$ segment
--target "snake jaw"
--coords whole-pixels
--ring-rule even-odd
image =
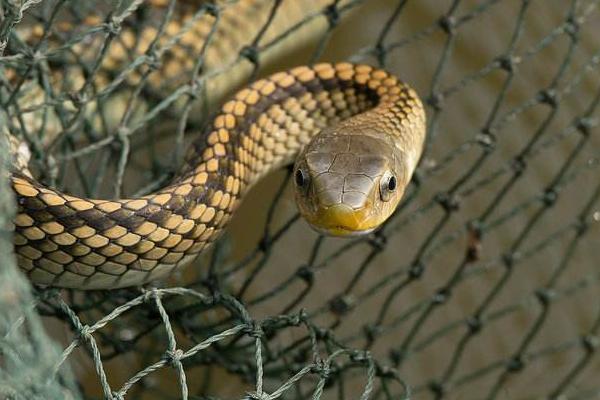
[[[321,234],[329,236],[338,237],[354,237],[363,236],[371,233],[376,230],[376,227],[374,228],[362,230],[348,230],[343,227],[325,228],[319,227],[314,225],[310,225],[312,229]]]
[[[374,214],[370,212],[371,208],[370,203],[358,209],[355,209],[345,204],[337,204],[327,207],[320,207],[313,213],[305,215],[305,217],[313,229],[320,233],[331,236],[346,237],[358,236],[367,234],[375,230],[381,224],[380,215]]]

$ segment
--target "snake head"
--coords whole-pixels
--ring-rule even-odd
[[[393,213],[402,197],[408,179],[402,151],[384,136],[364,134],[341,134],[333,131],[328,133],[324,132],[314,137],[299,155],[294,167],[294,180],[296,199],[300,212],[313,228],[319,232],[333,236],[355,236],[369,233],[378,228]]]

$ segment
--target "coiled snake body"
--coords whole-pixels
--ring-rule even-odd
[[[19,265],[35,283],[85,289],[112,288],[141,284],[165,275],[186,264],[218,238],[246,191],[266,173],[297,158],[294,173],[297,199],[300,211],[315,228],[328,234],[345,235],[371,231],[389,217],[399,202],[420,157],[425,133],[425,118],[422,104],[414,91],[387,72],[364,65],[341,63],[298,67],[255,82],[240,91],[225,103],[205,131],[191,147],[181,171],[171,184],[155,193],[139,198],[112,200],[89,199],[72,196],[43,185],[31,178],[21,164],[11,177],[18,202],[14,239]]]

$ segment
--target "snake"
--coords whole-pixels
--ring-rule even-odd
[[[71,195],[37,181],[28,170],[23,142],[13,141],[14,162],[10,177],[18,208],[14,223],[14,244],[19,266],[35,284],[80,289],[108,289],[139,285],[164,277],[190,263],[217,240],[249,189],[271,171],[293,164],[292,178],[295,198],[300,213],[312,228],[323,234],[343,237],[367,234],[381,226],[394,212],[411,180],[424,146],[426,127],[424,107],[416,91],[387,71],[364,64],[340,62],[298,66],[257,80],[238,91],[222,105],[190,146],[178,173],[169,184],[153,193],[136,198],[94,199]]]

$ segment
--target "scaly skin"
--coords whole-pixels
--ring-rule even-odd
[[[113,288],[141,284],[165,275],[187,264],[217,239],[248,189],[266,173],[292,160],[305,145],[334,136],[345,141],[358,139],[357,146],[367,138],[392,145],[393,172],[398,174],[394,200],[381,203],[375,213],[357,224],[348,223],[348,213],[323,213],[322,208],[306,209],[302,200],[300,209],[312,224],[327,230],[341,227],[346,230],[369,228],[380,223],[393,212],[413,172],[424,142],[425,118],[422,104],[414,91],[384,71],[361,65],[341,63],[298,67],[255,82],[240,91],[222,107],[220,112],[190,149],[185,165],[173,183],[158,192],[137,199],[99,200],[74,197],[45,186],[19,172],[13,173],[12,184],[18,200],[18,214],[15,220],[15,244],[19,264],[34,283],[84,289]],[[379,169],[368,176],[378,181],[387,169],[381,169],[381,158],[373,164],[366,162],[365,167]],[[314,148],[310,144],[297,162],[297,166],[308,164]],[[328,196],[318,196],[317,204],[325,204]],[[372,189],[363,188],[364,197],[369,198]],[[356,200],[353,196],[346,196],[350,205]]]
[[[345,63],[299,67],[253,83],[228,102],[191,148],[184,166],[171,185],[153,194],[136,199],[102,200],[73,197],[36,182],[27,169],[28,150],[11,136],[11,146],[16,156],[12,183],[20,206],[15,221],[15,246],[20,265],[34,283],[84,289],[114,288],[145,283],[165,275],[186,264],[217,239],[245,192],[264,174],[292,160],[306,146],[296,162],[296,171],[307,175],[306,186],[296,188],[299,209],[313,227],[328,234],[343,235],[368,232],[381,224],[395,209],[419,159],[424,137],[424,112],[416,93],[383,71]],[[135,31],[125,24],[107,49],[96,75],[85,79],[78,61],[93,64],[106,38],[102,30],[67,51],[59,51],[63,43],[52,34],[46,37],[40,26],[27,27],[21,35],[33,45],[44,37],[50,55],[57,51],[67,57],[62,61],[68,69],[57,68],[49,73],[56,86],[65,83],[70,91],[78,91],[92,78],[95,90],[100,92],[134,60],[144,55],[155,38],[160,64],[148,77],[147,86],[159,96],[165,96],[189,80],[198,55],[204,54],[204,71],[220,68],[235,60],[243,46],[250,42],[267,20],[273,3],[269,0],[241,0],[221,10],[212,43],[202,52],[207,37],[216,20],[211,14],[195,15],[198,5],[194,0],[182,4],[158,36],[158,24]],[[265,44],[308,15],[322,10],[331,0],[283,1],[260,42]],[[328,23],[322,15],[277,45],[260,52],[261,65],[282,55],[288,50],[323,33]],[[213,102],[248,77],[253,65],[244,60],[206,83]],[[29,133],[44,129],[43,144],[50,144],[63,129],[50,107],[21,116]],[[144,65],[126,75],[127,84],[111,93],[109,108],[116,122],[125,108],[118,101],[128,97],[144,72]],[[34,87],[18,100],[21,109],[44,103],[44,92],[33,77],[20,77],[15,70],[7,69],[7,78],[17,86],[23,78]],[[58,32],[85,31],[104,22],[89,16],[80,26],[62,22],[54,28]],[[390,176],[397,180],[396,189],[384,195]],[[151,0],[154,7],[165,7],[164,0]],[[93,117],[95,103],[85,109]]]

